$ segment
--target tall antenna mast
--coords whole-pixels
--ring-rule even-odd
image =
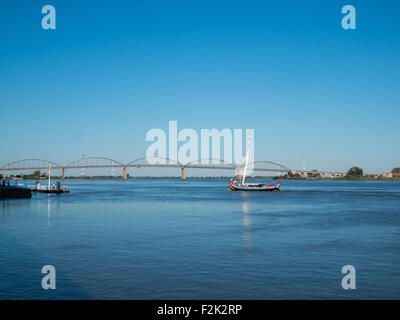
[[[302,170],[305,171],[306,171],[306,155],[303,151],[302,158]]]

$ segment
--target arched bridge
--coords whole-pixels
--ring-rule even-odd
[[[0,172],[4,172],[30,170],[46,170],[50,167],[53,170],[62,170],[62,179],[65,179],[65,171],[68,169],[105,168],[122,168],[124,181],[127,179],[127,168],[135,167],[136,168],[147,167],[170,168],[181,168],[181,178],[186,180],[186,169],[213,169],[234,171],[236,175],[240,175],[244,166],[235,166],[234,164],[218,159],[211,158],[209,159],[201,159],[183,164],[170,159],[161,157],[145,158],[140,158],[127,163],[123,163],[114,159],[103,157],[82,157],[82,158],[63,165],[55,162],[43,159],[29,159],[17,160],[0,167]],[[278,172],[287,173],[291,171],[302,173],[343,174],[338,172],[327,172],[313,171],[293,170],[279,163],[270,161],[256,161],[249,164],[255,172]]]

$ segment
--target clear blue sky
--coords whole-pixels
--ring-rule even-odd
[[[352,165],[362,166],[367,172],[383,172],[400,165],[400,5],[398,1],[125,1],[1,1],[0,8],[0,75],[1,165],[22,158],[42,158],[64,163],[80,158],[82,154],[105,156],[125,162],[144,156],[149,143],[145,141],[146,132],[152,128],[168,129],[168,120],[177,120],[180,129],[222,128],[255,128],[255,156],[256,160],[279,160],[288,167],[301,168],[301,152],[307,153],[307,169],[347,170]],[[41,27],[41,6],[50,4],[56,7],[57,29],[45,31]],[[341,29],[341,7],[351,3],[357,11],[357,30]]]

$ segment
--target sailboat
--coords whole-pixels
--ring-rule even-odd
[[[259,183],[245,183],[246,173],[248,165],[249,152],[250,144],[250,136],[249,138],[246,151],[246,155],[245,164],[242,180],[238,181],[232,178],[230,179],[229,188],[230,190],[235,191],[279,191],[280,186],[282,182],[280,180],[277,184]]]
[[[51,173],[50,166],[49,164],[48,177],[48,185],[46,186],[41,186],[39,182],[40,181],[37,181],[35,187],[31,188],[32,193],[33,192],[42,193],[52,193],[56,194],[65,193],[69,193],[69,189],[65,188],[66,187],[62,188],[61,187],[59,180],[55,186],[55,184],[51,185]]]

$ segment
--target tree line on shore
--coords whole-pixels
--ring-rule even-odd
[[[382,175],[364,174],[363,169],[357,166],[354,166],[349,169],[345,175],[341,176],[335,177],[334,178],[338,179],[354,180],[369,179],[396,179],[396,180],[400,179],[400,168],[395,168],[390,172],[395,175],[389,177]],[[319,179],[332,178],[334,177],[324,177],[316,170],[313,170],[313,172],[308,172],[305,176],[300,174],[296,172],[290,172],[282,177],[284,178],[293,179],[308,179],[310,178],[315,179]]]

